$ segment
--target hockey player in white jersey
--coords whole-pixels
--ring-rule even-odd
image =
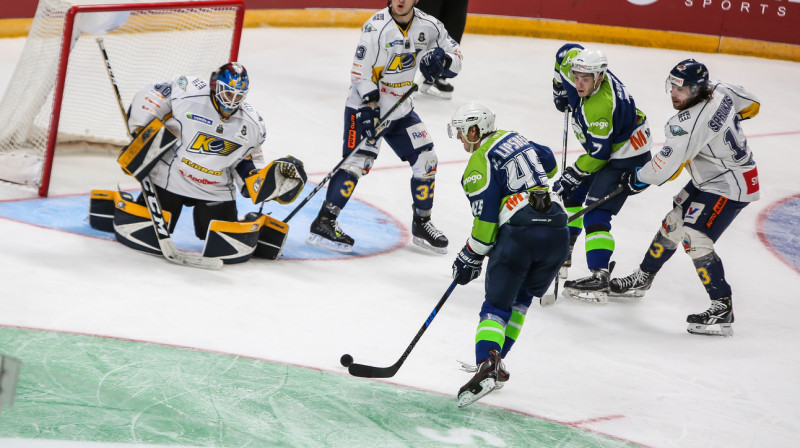
[[[730,287],[726,281],[721,260],[714,250],[714,244],[743,208],[750,203],[759,199],[759,185],[757,168],[740,123],[758,114],[760,105],[756,97],[742,87],[711,80],[705,65],[690,58],[677,64],[671,71],[666,81],[666,88],[677,112],[665,125],[666,142],[661,151],[647,164],[640,169],[623,173],[622,184],[634,194],[651,185],[660,185],[677,177],[685,166],[692,178],[674,198],[674,208],[666,215],[639,268],[629,276],[612,280],[610,286],[612,294],[643,296],[661,267],[673,255],[680,243],[692,259],[698,275],[711,300],[711,307],[703,313],[688,315],[687,320],[689,333],[732,335],[733,312]],[[720,324],[719,331],[706,327]]]
[[[291,202],[299,193],[305,181],[305,174],[300,161],[292,157],[282,158],[265,167],[261,147],[267,137],[264,121],[252,106],[244,101],[249,89],[249,77],[244,67],[235,61],[222,66],[212,73],[209,81],[195,77],[182,75],[167,81],[148,85],[137,93],[130,107],[128,125],[135,136],[155,120],[163,121],[165,126],[177,137],[177,143],[158,160],[149,172],[162,208],[170,213],[169,231],[173,232],[183,206],[193,207],[194,228],[197,238],[205,239],[211,220],[237,221],[238,214],[235,200],[238,188],[244,196],[261,200],[268,188],[252,188],[252,179],[259,179],[258,186],[263,185],[264,170],[273,169],[275,174],[267,183],[271,185],[282,184],[282,202]],[[251,187],[247,185],[247,178],[251,178]],[[143,203],[144,198],[140,195],[139,202]]]
[[[406,91],[412,87],[417,68],[427,80],[454,77],[460,71],[462,58],[458,44],[451,38],[438,20],[415,8],[416,0],[390,0],[386,8],[379,11],[364,24],[351,69],[351,84],[345,107],[343,146],[343,157],[355,151],[333,175],[327,190],[326,199],[310,229],[309,244],[347,253],[353,250],[354,240],[340,228],[337,218],[351,196],[360,178],[369,173],[384,141],[388,144],[398,157],[409,164],[412,170],[410,185],[413,204],[412,236],[415,244],[438,253],[447,253],[448,239],[431,222],[435,181],[438,161],[431,136],[415,111],[412,99],[403,103],[377,128],[381,110],[388,111]],[[370,139],[363,145],[356,147],[365,137]]]

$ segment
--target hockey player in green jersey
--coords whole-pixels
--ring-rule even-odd
[[[649,126],[644,113],[637,108],[633,98],[619,79],[609,71],[606,57],[601,51],[585,49],[577,44],[565,44],[556,53],[553,86],[554,103],[559,111],[571,110],[571,121],[574,134],[585,150],[571,166],[567,167],[553,186],[553,191],[559,194],[569,214],[573,214],[616,189],[621,173],[647,163],[651,157],[650,150],[652,143]],[[586,231],[585,242],[587,264],[592,273],[589,277],[565,282],[563,295],[596,303],[605,303],[609,289],[609,264],[615,245],[611,230],[611,220],[621,209],[630,193],[624,191],[570,224],[571,248],[567,266],[570,265],[572,249],[583,227]]]
[[[569,245],[566,213],[561,205],[551,200],[547,182],[558,170],[550,148],[529,141],[517,133],[495,129],[495,113],[479,102],[472,102],[458,108],[447,128],[449,136],[462,142],[464,149],[471,155],[462,179],[462,187],[471,205],[474,220],[470,236],[453,263],[453,276],[457,283],[466,284],[480,275],[484,257],[489,256],[485,286],[485,300],[481,309],[475,342],[476,367],[467,369],[476,375],[458,391],[458,404],[463,408],[503,385],[510,377],[502,362],[517,339],[533,297],[542,297],[556,277],[567,256]]]

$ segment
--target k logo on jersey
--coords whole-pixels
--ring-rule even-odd
[[[242,145],[211,135],[200,132],[198,132],[192,143],[187,150],[188,152],[213,155],[227,156],[239,149]]]
[[[389,74],[394,73],[399,73],[410,70],[414,69],[416,65],[417,52],[410,53],[403,53],[395,55],[393,59],[390,61],[385,70],[385,73]]]

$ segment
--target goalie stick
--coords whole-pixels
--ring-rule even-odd
[[[182,251],[176,248],[170,236],[166,220],[164,219],[162,209],[153,184],[148,175],[140,181],[143,194],[150,216],[162,254],[168,261],[182,265],[206,269],[221,269],[223,265],[222,260],[214,258],[205,257],[201,255]],[[127,122],[127,115],[124,109],[120,92],[102,38],[98,37],[96,40],[101,51],[105,64],[107,73],[116,95],[117,102],[125,124],[126,131],[131,135]]]
[[[370,138],[364,137],[349,154],[340,160],[334,167],[319,183],[303,200],[303,201],[294,208],[282,222],[287,222],[323,187],[343,164]],[[397,101],[379,120],[376,130],[382,127],[390,115],[416,91],[420,87],[414,82],[411,87]]]
[[[359,377],[372,378],[388,378],[394,376],[398,371],[423,334],[430,325],[452,292],[455,288],[457,284],[455,280],[452,282],[411,342],[399,359],[392,365],[388,367],[377,367],[361,364],[351,363],[348,368],[349,374]]]

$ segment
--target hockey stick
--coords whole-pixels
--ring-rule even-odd
[[[354,155],[361,146],[370,138],[364,137],[349,154],[337,163],[334,167],[304,199],[301,203],[297,205],[283,221],[283,222],[287,222],[324,186],[342,165]],[[379,123],[376,127],[376,129],[381,127],[391,114],[415,92],[420,87],[415,83],[413,83],[410,89],[402,95],[394,105],[379,119]]]
[[[430,325],[452,292],[455,288],[457,284],[455,280],[453,281],[434,308],[403,354],[392,366],[386,367],[375,367],[362,364],[351,363],[348,367],[349,374],[359,377],[372,378],[388,378],[394,376],[398,371],[423,334]]]
[[[140,182],[142,191],[158,241],[162,255],[169,261],[178,264],[206,269],[221,269],[223,265],[222,259],[210,258],[197,254],[182,251],[176,248],[170,236],[166,221],[163,216],[161,205],[156,193],[155,187],[147,175]],[[117,82],[113,73],[108,55],[101,37],[95,38],[103,56],[107,73],[115,91],[117,102],[125,124],[126,131],[131,135]]]
[[[561,173],[563,174],[566,168],[567,158],[567,152],[568,130],[570,109],[567,107],[564,112],[564,120],[562,146],[562,168]],[[547,294],[540,298],[540,305],[544,307],[553,305],[556,301],[558,296],[559,282],[559,277],[557,273],[554,283],[554,291],[552,295]],[[573,221],[571,219],[567,222]]]

